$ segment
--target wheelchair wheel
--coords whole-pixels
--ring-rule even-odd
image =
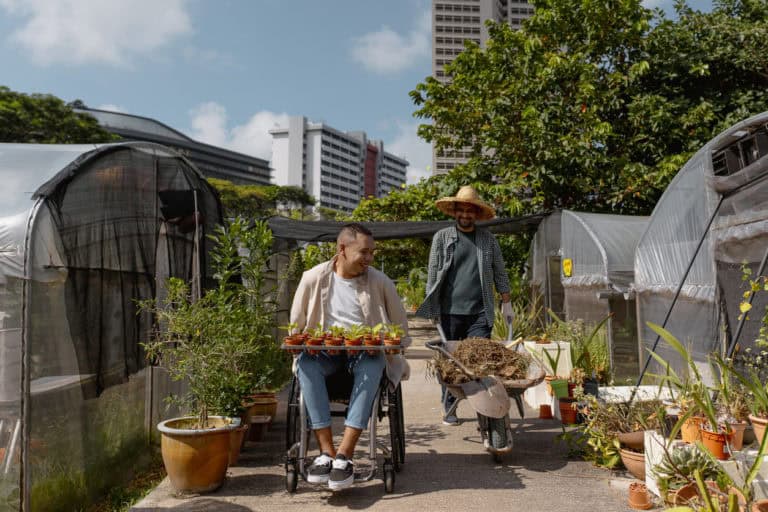
[[[391,446],[392,461],[394,470],[399,472],[404,461],[405,455],[405,438],[402,407],[403,408],[401,387],[399,385],[394,392],[388,394],[388,404],[387,415],[389,423]]]
[[[297,377],[293,376],[291,379],[287,408],[286,429],[286,450],[289,450],[297,442],[300,432],[299,395],[299,385]]]
[[[392,493],[394,490],[395,476],[395,472],[393,466],[385,461],[384,468],[384,484],[386,493]]]
[[[286,491],[289,493],[295,493],[297,487],[298,481],[298,477],[297,473],[295,469],[291,470],[286,470],[286,478],[285,482],[286,486]]]

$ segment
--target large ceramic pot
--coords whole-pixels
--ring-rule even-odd
[[[175,490],[180,493],[200,493],[214,491],[223,483],[228,465],[231,440],[231,432],[239,426],[239,421],[233,423],[233,419],[222,417],[209,417],[209,423],[213,427],[206,429],[193,429],[196,418],[185,417],[172,419],[161,422],[157,427],[161,434],[161,452],[166,471]]]
[[[636,478],[643,481],[645,480],[645,457],[644,453],[635,452],[628,449],[620,448],[620,455],[622,462],[629,472],[631,474]]]

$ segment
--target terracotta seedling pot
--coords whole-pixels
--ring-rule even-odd
[[[680,433],[683,441],[689,443],[695,443],[701,439],[700,428],[703,418],[694,416],[687,419],[683,424],[680,430]]]
[[[751,508],[751,512],[768,512],[768,499],[762,499],[756,501],[752,503]]]
[[[561,419],[562,423],[566,425],[570,425],[576,423],[577,412],[573,406],[575,403],[575,399],[566,397],[559,399],[559,407]]]
[[[645,484],[640,482],[632,482],[629,487],[629,491],[628,502],[630,507],[637,510],[647,510],[653,507],[653,503],[649,492]]]
[[[290,335],[292,336],[285,337],[283,341],[284,345],[296,346],[303,347],[300,349],[288,349],[288,353],[296,354],[301,353],[303,349],[304,340],[302,336],[298,335]]]
[[[385,346],[390,347],[385,350],[386,354],[396,354],[400,352],[400,345],[401,339],[399,337],[390,338],[388,337],[384,339]]]
[[[380,336],[373,336],[365,335],[363,342],[365,346],[374,346],[379,347],[382,343]],[[380,352],[377,350],[368,350],[367,353],[373,356],[377,355]]]
[[[539,410],[539,419],[551,419],[553,418],[551,406],[548,404],[541,404]]]
[[[729,436],[729,434],[717,432],[712,432],[702,428],[700,432],[701,432],[702,443],[707,450],[716,458],[720,460],[726,460],[730,458],[730,454],[725,451],[726,442]]]
[[[322,346],[324,343],[324,337],[310,337],[306,343],[308,347],[317,346]],[[321,351],[307,349],[308,354],[313,356],[318,354]]]
[[[327,337],[325,340],[325,346],[343,346],[344,342],[344,338],[339,336],[333,337]],[[340,354],[341,350],[329,350],[326,352],[330,355],[336,355]]]
[[[748,424],[745,422],[739,422],[737,423],[732,423],[728,425],[731,430],[731,437],[730,444],[731,448],[735,451],[740,451],[743,447],[744,433]]]

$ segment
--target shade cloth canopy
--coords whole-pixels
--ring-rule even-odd
[[[326,242],[335,241],[340,230],[348,222],[328,221],[301,221],[278,216],[268,218],[269,227],[272,231],[275,238],[312,242]],[[439,230],[454,224],[454,220],[440,221],[371,222],[359,222],[372,232],[375,239],[380,240],[412,238],[430,238]],[[540,213],[523,216],[507,218],[500,218],[476,223],[480,226],[485,227],[494,233],[512,234],[534,230],[549,213]]]

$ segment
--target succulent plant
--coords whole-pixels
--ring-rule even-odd
[[[704,479],[715,479],[719,473],[719,468],[708,455],[704,453],[695,445],[687,444],[669,448],[664,455],[661,462],[655,466],[652,471],[657,478],[660,488],[665,491],[679,488],[686,484],[694,482],[694,471],[698,469]]]

